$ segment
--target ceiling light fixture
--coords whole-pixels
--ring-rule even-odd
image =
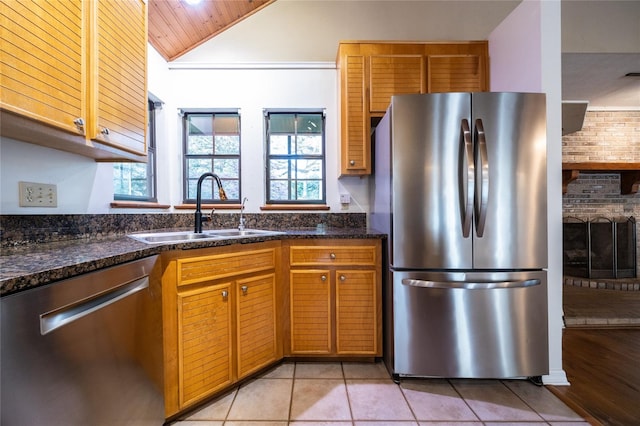
[[[630,72],[624,75],[627,77],[640,77],[640,72]]]
[[[196,5],[200,3],[202,1],[200,0],[183,0],[189,5]]]

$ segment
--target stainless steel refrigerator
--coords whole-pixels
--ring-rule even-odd
[[[397,381],[403,376],[466,378],[496,378],[537,377],[548,373],[547,282],[546,120],[545,94],[486,93],[452,93],[393,96],[387,112],[375,129],[375,147],[371,225],[389,234],[387,254],[389,271],[385,286],[385,363]]]

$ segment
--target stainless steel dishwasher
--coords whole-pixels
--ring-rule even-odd
[[[1,324],[1,424],[9,426],[71,425],[162,425],[164,421],[164,406],[162,394],[162,355],[161,290],[150,287],[150,277],[158,256],[153,256],[0,298]]]

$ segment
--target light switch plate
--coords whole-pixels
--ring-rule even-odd
[[[55,184],[50,184],[27,182],[19,182],[19,207],[57,207],[57,188]]]
[[[343,204],[349,204],[350,202],[350,194],[340,194],[340,203]]]

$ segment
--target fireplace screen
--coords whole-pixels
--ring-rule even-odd
[[[615,220],[604,218],[598,218],[586,221],[576,218],[565,218],[563,226],[563,262],[564,274],[577,277],[596,278],[633,278],[637,277],[636,262],[636,223],[633,217]]]

